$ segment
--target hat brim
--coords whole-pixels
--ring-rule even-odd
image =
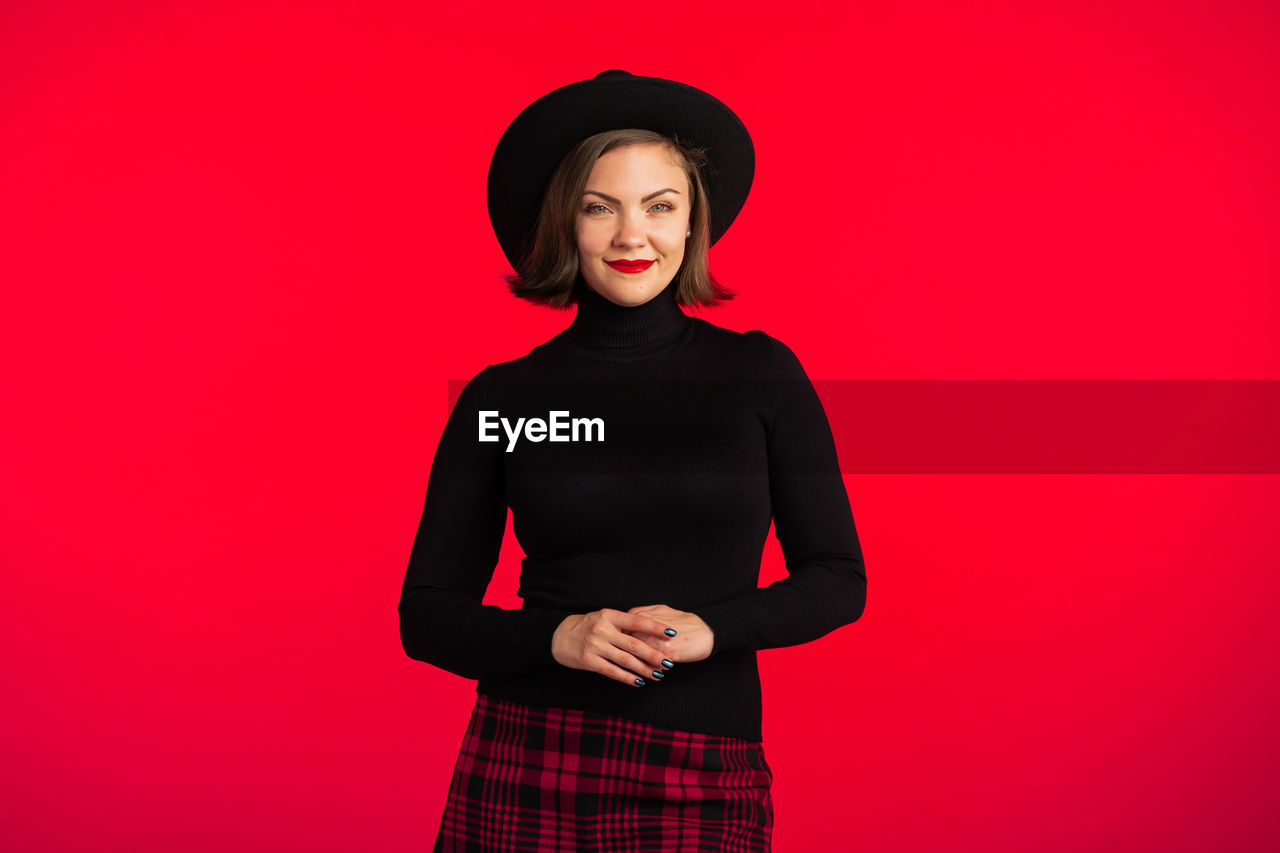
[[[487,196],[491,224],[507,259],[517,269],[534,228],[545,189],[558,164],[583,139],[608,130],[628,128],[649,129],[705,149],[708,162],[702,174],[710,209],[710,240],[713,245],[725,233],[745,204],[754,177],[755,155],[750,135],[739,117],[718,99],[692,86],[670,80],[611,70],[591,79],[564,86],[537,99],[514,119],[497,144],[488,173]]]

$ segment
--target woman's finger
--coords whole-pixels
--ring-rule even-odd
[[[659,638],[645,635],[636,638],[650,648],[664,655],[669,652],[668,645],[669,638],[665,637]]]
[[[657,681],[664,677],[655,675],[656,672],[663,672],[663,668],[660,663],[651,665],[641,658],[621,648],[615,646],[605,652],[607,659],[626,671],[630,672],[633,681],[638,676],[647,681]]]
[[[663,648],[651,646],[644,637],[627,635],[615,629],[612,633],[602,624],[597,629],[589,644],[592,651],[647,680],[654,681],[662,680],[670,667],[662,662],[669,656]],[[655,642],[660,642],[655,638],[650,638]],[[663,635],[662,640],[669,639]]]
[[[674,665],[675,654],[668,649],[672,639],[668,627],[660,621],[642,615],[628,614],[610,608],[587,614],[574,614],[563,619],[552,637],[552,655],[558,663],[569,668],[593,671],[624,684],[643,686],[649,681],[661,681]]]
[[[634,673],[624,669],[604,658],[597,658],[599,666],[595,671],[610,679],[632,687],[645,687],[645,681],[637,677]]]
[[[637,686],[644,686],[635,684],[637,677],[653,671],[646,669],[644,662],[600,637],[590,637],[586,643],[586,662],[589,668],[621,683]],[[656,680],[650,675],[647,680]]]
[[[617,621],[618,627],[627,629],[634,633],[641,633],[659,637],[672,637],[677,635],[677,631],[659,620],[642,613],[621,614]]]
[[[632,635],[617,626],[602,621],[594,626],[591,646],[596,653],[603,654],[621,665],[650,680],[661,680],[652,676],[653,671],[665,671],[662,661],[666,655],[665,650],[661,645],[655,645],[646,641],[651,640],[655,643],[669,639],[664,633],[655,637],[643,632],[638,635]],[[661,630],[666,630],[662,623],[653,621],[649,631],[655,626]],[[617,649],[625,658],[620,659],[617,655],[609,654],[610,648]],[[615,622],[630,618],[625,614],[617,614]]]
[[[647,668],[643,674],[649,678],[653,672],[663,672],[667,669],[662,662],[669,655],[664,643],[668,638],[659,639],[648,637],[628,637],[622,647],[624,651],[630,652],[631,656],[640,660],[643,666]],[[661,675],[650,679],[661,680]]]

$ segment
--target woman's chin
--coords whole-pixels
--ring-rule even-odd
[[[597,292],[613,303],[626,307],[634,307],[646,303],[665,290],[666,284],[658,286],[651,282],[624,282],[605,287],[593,287]],[[618,275],[631,275],[619,273]]]

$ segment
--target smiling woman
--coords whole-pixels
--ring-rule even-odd
[[[619,305],[632,306],[643,304],[664,288],[683,264],[686,240],[691,236],[687,203],[689,182],[675,152],[660,144],[635,144],[610,149],[596,161],[587,182],[582,210],[578,213],[576,233],[581,275],[594,290]],[[664,187],[650,193],[652,186]]]
[[[530,247],[512,246],[517,274],[506,277],[515,296],[560,309],[573,304],[575,282],[582,276],[597,292],[616,287],[617,304],[640,305],[662,288],[654,288],[654,281],[674,282],[676,300],[681,304],[711,306],[734,296],[710,275],[707,257],[711,239],[711,210],[702,172],[708,161],[704,148],[682,143],[679,138],[636,127],[603,131],[583,139],[559,162],[542,197]],[[642,279],[619,286],[614,273],[645,273]],[[639,260],[653,265],[627,264]]]
[[[477,698],[458,755],[436,841],[436,850],[592,850],[769,851],[773,824],[772,773],[764,757],[758,650],[808,642],[860,617],[867,589],[862,554],[827,419],[794,352],[762,331],[735,332],[683,313],[682,305],[712,305],[733,295],[710,276],[706,256],[745,202],[755,166],[750,137],[734,113],[709,94],[677,82],[611,71],[545,95],[519,115],[500,140],[489,171],[489,208],[496,235],[517,273],[506,278],[515,295],[550,307],[578,309],[570,327],[520,358],[487,366],[463,388],[440,438],[399,604],[402,643],[408,655],[477,681]],[[518,610],[483,604],[505,531],[508,508],[523,551]],[[772,521],[790,575],[759,589],[761,554]],[[578,426],[598,426],[598,440],[572,441]],[[568,421],[570,410],[591,412],[593,418]],[[502,416],[548,412],[548,419]]]

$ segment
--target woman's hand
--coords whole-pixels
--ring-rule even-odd
[[[651,605],[630,608],[628,614],[649,616],[678,631],[675,637],[645,635],[636,637],[654,649],[661,651],[667,659],[675,663],[700,661],[709,657],[714,647],[714,632],[700,617],[693,613],[677,610],[665,605]]]
[[[638,680],[637,676],[652,681],[661,680],[669,666],[663,664],[664,657],[670,664],[677,659],[668,654],[662,643],[672,639],[665,633],[668,628],[675,628],[678,636],[680,626],[667,624],[647,613],[627,613],[607,608],[585,614],[577,614],[566,617],[553,633],[552,648],[554,660],[569,668],[597,672],[621,683],[634,686],[644,686],[644,680]]]

